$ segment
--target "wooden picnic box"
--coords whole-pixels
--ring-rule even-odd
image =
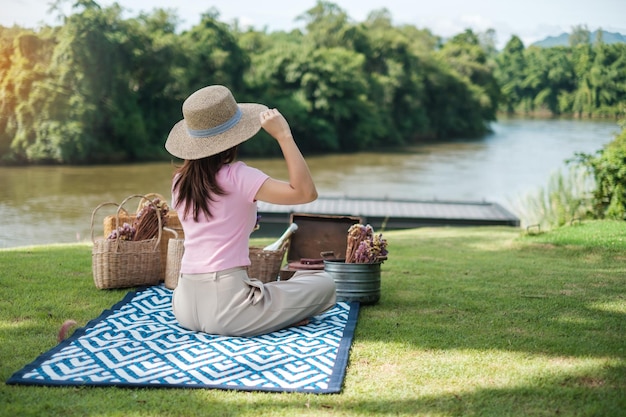
[[[355,224],[362,223],[362,218],[354,216],[328,215],[321,215],[301,213],[291,213],[290,218],[290,223],[296,223],[298,227],[297,231],[291,236],[286,256],[288,262],[280,269],[279,276],[282,281],[291,278],[299,270],[324,269],[322,252],[333,258],[344,259],[347,246],[347,239],[348,229]]]

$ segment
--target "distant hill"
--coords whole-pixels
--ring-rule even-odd
[[[546,48],[558,46],[569,46],[569,38],[570,34],[566,33],[562,33],[561,35],[555,36],[550,36],[540,41],[535,42],[531,45]],[[619,33],[608,32],[606,31],[602,31],[602,36],[603,42],[607,44],[618,43],[626,43],[626,36]],[[592,44],[595,42],[597,30],[590,33],[590,41]]]

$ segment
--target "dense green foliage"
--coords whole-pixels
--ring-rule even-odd
[[[593,154],[578,154],[572,162],[576,163],[588,169],[595,181],[595,187],[593,193],[593,203],[592,214],[594,218],[605,219],[603,218],[626,220],[626,128],[623,128],[620,134],[604,148]]]
[[[544,112],[551,115],[563,115],[616,117],[624,113],[626,102],[626,43],[605,44],[599,41],[592,45],[588,42],[579,42],[570,47],[539,48],[535,47],[525,48],[519,37],[513,36],[496,58],[498,63],[496,73],[502,93],[503,110],[508,112],[525,113]]]
[[[62,163],[129,162],[165,158],[163,143],[172,125],[181,118],[180,105],[189,93],[208,84],[223,84],[231,88],[239,101],[259,101],[280,109],[287,116],[305,153],[346,152],[410,144],[418,139],[480,136],[487,132],[498,111],[613,116],[621,113],[626,97],[626,44],[577,42],[568,48],[526,48],[515,35],[502,52],[495,51],[493,30],[480,35],[468,30],[444,42],[429,31],[409,25],[395,26],[387,9],[373,11],[364,22],[355,22],[337,5],[321,0],[299,17],[305,24],[304,31],[272,32],[223,23],[214,8],[203,14],[200,23],[181,33],[177,32],[178,18],[174,11],[158,9],[125,19],[118,4],[103,8],[92,0],[75,0],[73,14],[62,17],[61,25],[36,30],[0,27],[0,163]],[[261,133],[261,139],[245,143],[241,152],[253,155],[271,155],[279,151],[271,139]]]

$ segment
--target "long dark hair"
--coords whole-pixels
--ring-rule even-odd
[[[212,217],[210,208],[211,202],[215,200],[215,196],[220,196],[225,194],[225,192],[216,181],[216,175],[223,166],[232,162],[236,159],[238,146],[236,146],[218,154],[204,158],[195,160],[185,160],[182,166],[177,169],[174,175],[175,177],[173,188],[177,195],[174,205],[177,206],[183,203],[185,204],[185,209],[182,215],[185,219],[192,212],[194,221],[198,221],[200,213],[204,213],[208,219]]]

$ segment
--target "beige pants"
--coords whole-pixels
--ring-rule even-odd
[[[182,274],[173,295],[173,309],[175,317],[181,326],[191,330],[230,336],[252,336],[267,333],[287,327],[302,320],[324,312],[335,305],[336,300],[334,279],[325,271],[297,271],[290,280],[265,283],[248,277],[246,268],[233,268],[224,271],[202,274]]]

